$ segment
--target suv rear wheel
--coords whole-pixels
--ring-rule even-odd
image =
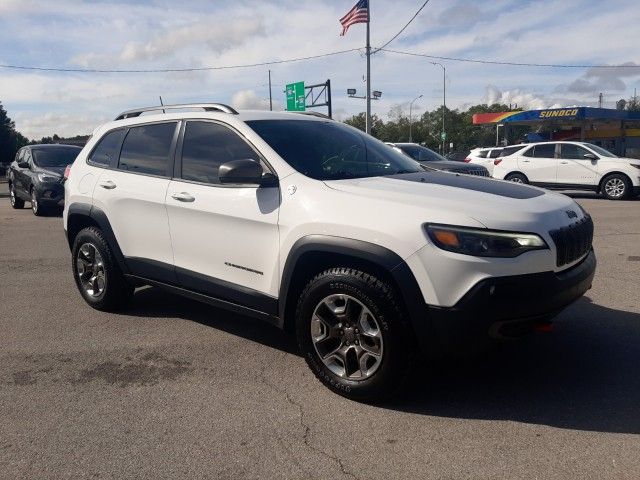
[[[381,400],[394,394],[408,376],[410,372],[414,351],[409,327],[397,296],[390,285],[369,274],[349,268],[333,268],[318,275],[309,282],[299,298],[296,314],[296,332],[298,345],[308,364],[318,379],[334,392],[349,398],[365,401]]]
[[[111,251],[100,230],[94,227],[89,227],[80,231],[75,238],[72,252],[73,256],[72,260],[74,277],[77,286],[84,300],[95,309],[106,311],[116,311],[127,305],[133,296],[134,288],[127,282],[115,260]]]
[[[516,173],[511,173],[507,175],[506,175],[504,179],[508,181],[511,181],[517,183],[527,184],[529,183],[528,179],[524,174]]]

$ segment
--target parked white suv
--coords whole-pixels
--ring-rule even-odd
[[[640,194],[640,160],[635,159],[621,158],[598,146],[582,142],[556,141],[558,142],[544,142],[527,145],[509,156],[496,159],[493,174],[494,178],[504,179],[520,183],[527,183],[552,189],[567,190],[588,190],[601,193],[609,199],[618,200]]]
[[[504,147],[486,147],[484,148],[476,148],[472,149],[464,160],[464,162],[474,164],[480,165],[486,168],[491,175],[494,165],[494,159],[498,157],[501,153]]]
[[[570,198],[533,187],[428,169],[358,130],[327,118],[284,112],[239,112],[222,104],[200,104],[202,112],[176,111],[172,105],[163,107],[167,113],[141,115],[157,108],[128,111],[98,129],[66,173],[64,224],[72,254],[73,273],[79,291],[88,304],[103,311],[121,308],[131,299],[135,287],[148,284],[265,320],[295,333],[299,347],[314,374],[330,389],[347,397],[374,401],[392,393],[410,376],[411,368],[423,368],[418,355],[456,347],[467,347],[480,338],[515,336],[550,318],[590,288],[596,264],[592,246],[593,225],[589,216]]]

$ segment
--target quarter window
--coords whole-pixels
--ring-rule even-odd
[[[584,148],[578,145],[572,144],[561,144],[561,158],[566,159],[580,159],[584,160],[584,154],[591,153]]]
[[[489,158],[495,158],[499,157],[501,152],[502,152],[502,149],[495,149],[490,151]]]
[[[220,165],[233,160],[248,159],[259,161],[258,155],[242,138],[230,129],[216,123],[200,121],[191,121],[186,124],[182,153],[182,178],[186,180],[212,184],[219,184],[218,174]]]
[[[108,133],[100,140],[88,159],[91,163],[103,166],[110,166],[112,159],[116,159],[118,154],[118,149],[119,149],[126,130],[124,129],[117,129],[119,130],[114,130]]]
[[[176,123],[160,123],[133,127],[129,129],[122,147],[118,168],[137,173],[166,176],[167,174],[171,146],[176,126]]]

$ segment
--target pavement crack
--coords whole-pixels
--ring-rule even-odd
[[[268,386],[277,392],[283,395],[287,402],[297,408],[299,413],[299,423],[303,430],[302,440],[305,447],[333,461],[339,468],[343,475],[355,480],[359,480],[357,476],[347,469],[341,458],[313,445],[310,440],[311,428],[305,421],[305,413],[304,406],[300,403],[294,400],[285,388],[271,382],[267,379],[266,374],[268,363],[261,369],[259,381]],[[312,474],[302,467],[298,462],[294,460],[298,466],[312,478],[314,478]],[[287,353],[283,352],[281,359],[286,358]]]

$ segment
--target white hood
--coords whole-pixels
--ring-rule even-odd
[[[459,220],[462,215],[474,220],[491,229],[526,231],[543,226],[547,230],[566,225],[583,216],[583,211],[570,197],[534,187],[521,185],[510,182],[444,172],[426,172],[422,173],[369,178],[326,181],[326,185],[335,190],[381,201],[387,201],[398,205],[398,214],[402,214],[402,205],[426,209],[425,217],[439,223],[454,223],[446,218]]]

